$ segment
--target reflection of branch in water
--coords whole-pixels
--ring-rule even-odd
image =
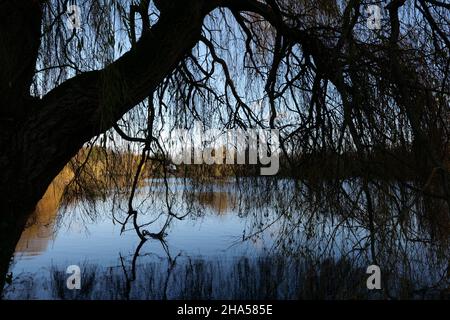
[[[121,254],[119,254],[122,268],[124,273],[125,281],[125,289],[126,287],[125,295],[127,300],[131,299],[130,298],[131,286],[137,277],[136,268],[137,264],[137,260],[140,255],[140,252],[143,246],[147,241],[147,239],[142,239],[136,248],[131,263],[131,274],[129,275],[126,268],[125,264],[125,260]],[[167,256],[168,262],[167,276],[164,284],[163,295],[163,299],[166,300],[167,298],[167,293],[168,285],[172,272],[176,266],[176,262],[177,258],[181,255],[181,251],[173,260],[170,253],[169,248],[166,242],[163,238],[153,238],[159,241],[163,249]]]
[[[428,268],[430,280],[441,271],[442,263],[449,257],[448,244],[448,228],[441,227],[434,231],[433,217],[442,210],[437,222],[444,227],[447,223],[448,207],[434,199],[422,198],[409,188],[404,188],[400,182],[388,180],[365,180],[356,178],[352,180],[341,180],[338,187],[335,181],[321,181],[299,191],[293,205],[285,202],[286,194],[292,194],[292,188],[273,189],[276,198],[283,199],[281,204],[289,207],[286,213],[285,207],[276,208],[272,198],[266,197],[265,202],[257,208],[252,198],[246,198],[244,202],[253,204],[249,210],[255,220],[241,239],[246,240],[265,231],[275,224],[274,241],[276,246],[288,253],[299,254],[300,250],[307,248],[317,257],[325,258],[336,254],[354,261],[360,261],[363,265],[378,264],[385,270],[397,275],[411,280],[417,274],[417,266]],[[261,214],[261,209],[270,205],[272,209],[270,220]],[[272,215],[280,212],[285,212],[285,216]],[[442,284],[442,279],[435,282]],[[392,283],[399,281],[397,277]],[[396,292],[394,285],[391,289]],[[423,239],[424,234],[429,236]]]
[[[367,178],[365,176],[363,183],[363,189],[366,196],[366,201],[368,217],[369,221],[370,247],[371,251],[372,263],[376,265],[378,265],[376,257],[375,246],[375,221],[373,205],[372,198],[369,189]]]
[[[147,239],[143,238],[145,239],[141,240],[134,253],[131,265],[131,277],[129,276],[125,266],[124,260],[121,254],[119,254],[123,271],[124,272],[126,287],[126,297],[129,301],[131,288],[131,283],[136,280],[136,265],[137,259],[139,256],[140,251]]]
[[[133,203],[139,179],[144,165],[149,158],[149,153],[151,149],[151,142],[156,142],[157,146],[162,150],[162,148],[157,139],[153,137],[154,105],[153,107],[152,100],[153,94],[151,94],[149,98],[149,102],[148,125],[147,136],[145,140],[145,145],[142,152],[140,161],[135,174],[131,191],[128,204],[128,215],[126,219],[123,223],[121,232],[123,232],[130,217],[133,217],[133,226],[141,241],[137,247],[133,256],[131,267],[131,277],[129,277],[124,264],[124,260],[121,255],[120,258],[126,281],[126,295],[128,300],[131,289],[131,284],[136,278],[136,263],[141,249],[148,239],[149,238],[159,240],[164,250],[167,254],[169,258],[169,263],[171,263],[171,259],[168,247],[164,239],[166,230],[169,225],[172,218],[172,214],[168,214],[165,222],[161,230],[157,233],[151,233],[146,230],[142,230],[143,226],[139,226],[137,219],[138,212],[133,207]],[[166,187],[166,203],[170,212],[171,212],[168,199],[167,169],[165,163],[165,157],[163,160],[164,175],[164,179]]]

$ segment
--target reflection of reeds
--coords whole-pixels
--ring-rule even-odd
[[[71,291],[66,288],[67,273],[53,266],[48,284],[53,298],[58,299],[212,299],[243,299],[247,300],[282,299],[335,299],[408,298],[426,298],[445,297],[446,287],[423,286],[422,281],[406,281],[401,277],[396,277],[395,270],[384,270],[385,278],[389,278],[390,282],[383,282],[383,291],[369,291],[366,287],[365,267],[359,267],[345,258],[338,259],[326,258],[320,261],[304,258],[297,258],[282,256],[267,256],[258,258],[243,257],[231,260],[210,260],[185,258],[178,260],[172,272],[167,273],[167,262],[163,259],[138,265],[136,280],[128,285],[121,268],[101,268],[86,264],[82,267],[82,291]],[[28,293],[33,291],[28,288]]]
[[[84,263],[81,269],[82,279],[82,285],[80,290],[68,290],[66,282],[69,275],[65,270],[56,269],[53,265],[50,270],[51,277],[50,282],[50,287],[52,290],[52,294],[55,299],[69,299],[73,300],[80,299],[88,299],[94,291],[97,272],[96,266],[85,264]]]

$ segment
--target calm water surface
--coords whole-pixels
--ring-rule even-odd
[[[130,222],[123,231],[120,222],[127,217],[128,198],[114,193],[104,199],[71,201],[65,205],[60,204],[61,192],[51,188],[39,205],[17,247],[10,270],[12,282],[6,285],[5,299],[107,299],[238,298],[253,299],[276,298],[290,299],[305,298],[335,299],[348,298],[425,298],[448,297],[449,280],[448,275],[449,259],[447,243],[420,240],[410,238],[422,230],[416,218],[407,223],[408,234],[403,234],[398,215],[386,216],[373,233],[366,222],[365,202],[358,195],[358,188],[349,183],[342,184],[347,197],[341,197],[342,201],[330,201],[325,189],[311,194],[304,185],[296,186],[292,181],[278,180],[269,184],[250,181],[216,181],[198,188],[190,181],[174,178],[169,181],[167,190],[162,180],[149,180],[147,185],[140,188],[134,202],[139,215],[139,224],[149,224],[142,228],[156,234],[167,220],[169,210],[183,219],[172,218],[163,241],[151,239],[141,244]],[[366,268],[375,261],[383,270],[383,291],[369,291],[366,287]],[[78,264],[82,270],[82,290],[74,291],[66,289],[66,267]],[[393,213],[394,206],[377,210],[377,218],[385,211]],[[410,201],[404,204],[411,210],[417,207]],[[381,208],[381,200],[374,195],[374,203]]]

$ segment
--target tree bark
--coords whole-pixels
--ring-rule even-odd
[[[199,40],[204,17],[210,10],[203,0],[190,0],[188,6],[185,1],[175,0],[167,7],[162,8],[159,20],[151,29],[144,33],[131,50],[103,70],[84,73],[68,80],[54,89],[41,99],[31,98],[29,92],[36,62],[39,45],[41,18],[40,2],[35,0],[0,0],[0,7],[0,148],[0,249],[0,294],[3,287],[11,256],[30,213],[52,180],[87,141],[110,128],[128,111],[145,98],[176,66]]]

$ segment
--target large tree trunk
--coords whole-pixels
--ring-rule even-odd
[[[0,249],[0,289],[1,293],[11,256],[30,213],[52,180],[87,141],[108,129],[128,111],[145,98],[176,66],[196,43],[200,36],[203,19],[208,11],[203,0],[191,0],[189,7],[181,0],[172,1],[170,6],[162,8],[159,22],[145,33],[129,52],[103,70],[84,73],[64,82],[41,99],[30,98],[29,90],[36,62],[40,39],[41,9],[38,0],[0,0],[0,178]]]
[[[27,220],[27,214],[41,194],[41,190],[34,190],[33,194],[29,194],[24,188],[27,178],[24,173],[29,170],[21,166],[26,159],[18,135],[21,126],[26,116],[26,112],[33,100],[29,94],[40,42],[41,9],[38,3],[34,1],[17,1],[9,0],[0,2],[0,294],[3,287],[6,274],[13,251]],[[33,166],[29,162],[28,167]]]

